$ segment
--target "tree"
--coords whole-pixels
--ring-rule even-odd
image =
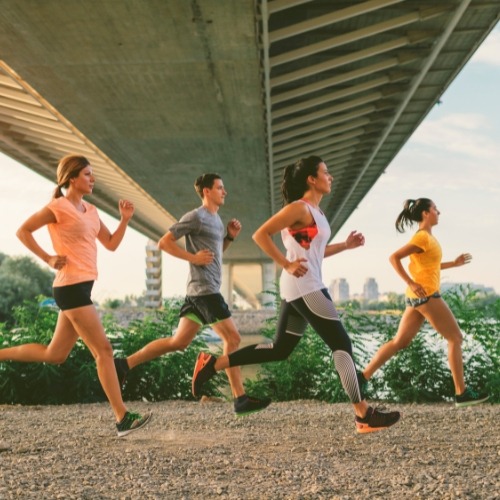
[[[26,300],[32,300],[40,295],[51,296],[52,292],[52,283],[55,275],[49,270],[43,268],[37,264],[34,260],[29,257],[10,257],[0,253],[0,322],[10,322],[12,319],[12,307],[21,304]]]

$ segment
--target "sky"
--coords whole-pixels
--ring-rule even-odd
[[[369,277],[376,278],[380,293],[391,292],[403,293],[405,286],[388,262],[388,256],[410,240],[412,230],[401,235],[395,231],[394,223],[407,198],[429,197],[434,201],[441,213],[438,225],[432,230],[443,248],[443,261],[452,260],[463,252],[470,252],[474,259],[468,265],[443,271],[442,282],[471,283],[492,287],[500,294],[500,269],[498,264],[500,243],[500,58],[500,26],[497,26],[441,98],[441,103],[432,110],[334,238],[334,242],[343,241],[352,229],[362,232],[366,239],[365,246],[325,259],[322,276],[327,287],[334,278],[344,278],[349,282],[351,294],[362,293],[364,281]],[[0,153],[0,211],[2,218],[0,237],[0,252],[13,256],[30,254],[14,235],[23,221],[50,201],[54,184]],[[147,239],[129,227],[121,245],[114,254],[99,247],[98,260],[99,277],[92,292],[97,301],[129,295],[141,295],[145,288],[145,250]],[[188,269],[187,263],[163,254],[163,293],[165,297],[184,295]],[[47,231],[43,229],[34,234],[48,252],[51,248]],[[118,221],[101,212],[101,220],[113,231]],[[219,213],[225,221],[223,207]]]

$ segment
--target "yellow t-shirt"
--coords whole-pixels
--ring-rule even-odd
[[[55,253],[67,257],[67,263],[62,269],[58,270],[52,286],[56,287],[64,286],[89,281],[97,280],[97,250],[96,239],[100,229],[100,220],[96,208],[87,202],[83,202],[86,211],[83,213],[77,210],[73,204],[64,197],[60,197],[51,201],[47,206],[54,214],[57,222],[47,225]]]
[[[428,297],[439,291],[440,285],[440,275],[442,252],[440,245],[436,238],[426,231],[420,229],[412,238],[409,243],[418,247],[424,251],[421,253],[414,253],[409,256],[410,260],[409,269],[412,279],[423,287]],[[408,286],[406,292],[406,296],[412,298],[417,297]]]

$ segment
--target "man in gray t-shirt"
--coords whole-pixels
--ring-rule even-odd
[[[193,255],[202,250],[209,250],[213,256],[213,260],[205,265],[196,265],[190,262],[189,269],[189,274],[186,292],[188,296],[198,296],[216,293],[220,291],[222,272],[222,258],[224,235],[225,229],[221,219],[217,212],[212,214],[204,205],[185,214],[180,220],[169,229],[176,241],[185,236],[186,250]],[[234,218],[230,223],[236,227]],[[230,230],[228,226],[228,236]]]
[[[156,358],[166,353],[185,349],[192,341],[202,326],[209,324],[222,339],[224,355],[239,349],[240,337],[228,307],[220,292],[222,276],[222,254],[240,233],[241,225],[237,219],[231,219],[227,225],[226,231],[218,213],[219,209],[224,203],[226,193],[221,177],[217,174],[204,174],[196,179],[195,188],[202,201],[202,206],[187,213],[176,223],[170,227],[168,231],[159,241],[159,247],[169,254],[189,262],[189,273],[186,298],[181,310],[179,324],[174,336],[155,340],[127,358],[114,359],[120,382],[123,384],[129,370],[142,363]],[[246,396],[241,379],[240,367],[226,370],[234,398],[234,407],[236,415],[243,415],[264,409],[271,403],[269,399],[261,400]],[[176,241],[184,236],[186,243],[186,249],[181,248]]]

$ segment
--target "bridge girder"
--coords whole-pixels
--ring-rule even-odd
[[[147,0],[127,2],[64,2],[49,0],[38,2],[0,0],[0,150],[46,177],[53,179],[58,159],[71,150],[88,156],[99,178],[93,202],[112,215],[117,215],[117,200],[123,197],[131,198],[138,208],[133,227],[156,240],[174,220],[198,203],[192,185],[197,174],[215,170],[222,175],[229,194],[221,216],[241,219],[244,229],[239,243],[230,249],[226,258],[235,262],[254,262],[265,258],[249,237],[259,224],[280,207],[280,182],[284,166],[303,155],[316,154],[325,158],[335,178],[332,195],[324,200],[324,209],[335,235],[497,22],[500,8],[496,0],[445,0],[433,3],[408,0],[331,1],[327,0],[211,0],[201,1]]]

